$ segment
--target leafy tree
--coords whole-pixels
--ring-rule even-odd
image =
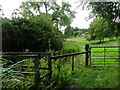
[[[112,1],[110,2],[107,0],[105,1],[107,2],[101,2],[98,0],[94,0],[94,2],[82,0],[80,0],[80,5],[78,6],[82,6],[83,9],[87,9],[87,10],[91,9],[90,16],[89,14],[89,19],[95,17],[96,16],[101,17],[115,21],[115,20],[119,20],[120,18],[120,11],[119,13],[120,9],[119,6],[120,8],[120,2],[116,2]]]
[[[82,32],[79,30],[80,31],[75,31],[74,34],[75,37],[80,36],[81,36]]]
[[[60,8],[60,5],[57,9],[57,10],[54,11],[52,15],[53,15],[53,19],[58,19],[59,21],[59,25],[62,26],[68,26],[68,28],[71,23],[73,18],[75,18],[75,14],[74,16],[75,12],[73,11],[71,11],[70,7],[71,9],[71,5],[69,3],[63,2],[62,1],[62,5]]]
[[[120,26],[119,28],[120,24],[120,7],[119,9],[120,5],[120,2],[97,2],[98,1],[96,0],[96,2],[93,2],[87,1],[82,3],[83,7],[86,7],[87,9],[91,9],[91,12],[89,16],[89,19],[95,17],[102,17],[109,21],[109,24],[112,29],[113,32],[113,29],[116,34],[116,36],[117,38],[120,34]],[[108,31],[107,33],[109,33]]]
[[[111,25],[112,25],[114,24],[110,22],[103,18],[97,17],[99,18],[95,18],[93,21],[93,23],[92,21],[89,28],[89,32],[90,36],[89,40],[100,40],[101,43],[102,39],[103,41],[105,37],[109,37],[110,38],[114,36],[114,31]],[[109,32],[109,33],[108,34],[108,32]]]
[[[51,19],[48,17],[50,17],[49,15],[47,16],[43,14],[44,15],[28,18],[30,19],[20,18],[12,20],[3,20],[2,26],[3,28],[3,51],[25,51],[27,49],[30,51],[48,51],[49,49],[56,50],[60,50],[62,46],[62,38],[60,38],[60,35],[62,35],[59,30],[55,27],[54,26]]]
[[[8,46],[7,45],[4,49],[4,51],[12,51],[13,47],[9,46],[11,45],[10,41],[11,43],[11,35],[14,34],[13,37],[14,37],[13,41],[15,42],[14,43],[18,42],[20,43],[14,46],[18,46],[19,49],[16,48],[14,51],[24,51],[27,49],[29,49],[31,51],[45,51],[50,49],[55,50],[60,50],[62,46],[62,34],[59,30],[58,31],[59,27],[64,26],[68,27],[74,17],[74,11],[71,11],[71,5],[63,1],[61,6],[56,3],[56,0],[47,0],[49,1],[44,0],[40,2],[30,2],[32,1],[23,2],[20,7],[20,8],[15,10],[13,14],[12,20],[9,20],[2,24],[6,24],[7,25],[2,25],[3,27],[3,36],[5,37],[3,41],[5,45],[7,43]],[[15,32],[11,34],[7,32],[10,30]],[[19,37],[18,41],[16,41],[14,40],[16,37]],[[4,27],[7,26],[8,26],[8,28]],[[9,41],[8,39],[9,38],[10,38]],[[6,49],[9,48],[11,49]]]
[[[73,36],[73,32],[74,28],[70,26],[69,26],[65,29],[65,33],[64,33],[66,37],[70,37]]]
[[[16,50],[20,51],[20,46],[19,48],[20,44],[20,41],[21,33],[17,26],[16,25],[12,25],[11,20],[4,18],[6,19],[2,19],[2,50],[5,51],[18,51]]]
[[[47,0],[49,1],[44,0],[40,2],[37,1],[33,2],[29,1],[25,2],[24,1],[20,7],[20,9],[16,9],[14,13],[13,14],[14,18],[15,16],[16,18],[16,12],[18,16],[17,16],[18,18],[21,14],[23,16],[21,17],[27,18],[37,16],[43,14],[43,13],[47,14],[51,14],[52,15],[52,19],[54,23],[59,24],[60,28],[62,27],[60,26],[69,26],[71,24],[72,20],[75,16],[75,14],[74,16],[75,12],[71,10],[71,6],[70,4],[66,2],[62,2],[62,6],[58,5],[56,2],[56,0]]]
[[[92,12],[90,13],[94,16],[97,16],[102,17],[108,19],[110,19],[112,21],[116,21],[114,20],[120,19],[120,7],[119,9],[120,5],[120,2],[90,2],[89,4],[92,8]]]

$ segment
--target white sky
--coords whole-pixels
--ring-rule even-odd
[[[89,12],[91,11],[84,10],[84,11],[80,8],[79,7],[76,11],[77,13],[75,15],[76,17],[73,21],[71,25],[72,27],[87,28],[88,28],[90,23],[92,20],[86,21],[85,18],[89,16]],[[21,3],[22,2],[27,0],[0,0],[0,4],[2,5],[2,9],[5,11],[3,11],[5,15],[5,17],[6,17],[10,18],[12,13],[14,9],[19,8],[19,7]],[[66,1],[69,2],[72,6],[73,11],[75,8],[79,3],[74,3],[77,1],[75,0],[64,0],[62,1]],[[57,0],[58,4],[61,0]]]

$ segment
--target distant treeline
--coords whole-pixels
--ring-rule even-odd
[[[70,26],[65,29],[65,34],[64,32],[65,36],[66,37],[79,37],[88,33],[88,29],[81,29],[77,27],[74,28]]]

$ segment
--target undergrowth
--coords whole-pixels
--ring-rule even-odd
[[[73,81],[76,82],[77,87],[80,88],[119,88],[119,73],[120,75],[119,71],[120,71],[118,67],[91,67],[87,68],[80,68],[80,70],[75,71],[75,75],[73,77]]]
[[[119,82],[119,73],[120,69],[116,67],[85,67],[84,60],[85,56],[83,55],[77,55],[79,56],[75,56],[75,69],[74,73],[71,69],[71,57],[54,60],[52,60],[52,69],[53,71],[51,81],[48,81],[48,78],[44,78],[43,80],[48,82],[50,85],[54,80],[55,82],[51,88],[49,89],[53,90],[57,90],[56,89],[68,87],[69,89],[68,84],[72,81],[75,85],[76,86],[72,88],[118,88],[120,83]],[[28,62],[19,62],[17,63],[6,67],[7,63],[11,61],[10,60],[6,60],[2,61],[2,66],[4,67],[0,67],[2,70],[2,87],[6,89],[11,88],[23,90],[29,89],[34,86],[34,76],[31,75],[27,76],[24,75],[19,73],[14,73],[12,68],[14,68],[17,70],[32,71],[33,71],[33,69],[25,68],[17,69],[18,64],[20,63],[23,65],[27,65],[31,66],[35,65],[32,63],[33,61],[32,59],[28,59]],[[110,45],[116,46],[118,45],[118,41],[117,40],[111,41],[106,40],[106,42],[104,43],[99,43],[98,45],[97,41],[91,41],[93,42],[86,41],[82,38],[74,38],[72,39],[68,39],[65,41],[62,49],[61,52],[57,52],[60,54],[65,54],[71,52],[71,50],[74,50],[76,52],[82,52],[86,50],[84,50],[85,44],[89,44],[91,46],[112,46]],[[40,61],[40,65],[43,67],[47,67],[47,65],[46,58],[42,58]],[[40,71],[41,75],[45,74],[47,71],[42,70]],[[44,86],[44,83],[41,84]]]

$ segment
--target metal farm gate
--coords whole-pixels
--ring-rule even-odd
[[[88,49],[90,50],[90,65],[93,66],[116,66],[120,65],[120,46],[92,46]]]

